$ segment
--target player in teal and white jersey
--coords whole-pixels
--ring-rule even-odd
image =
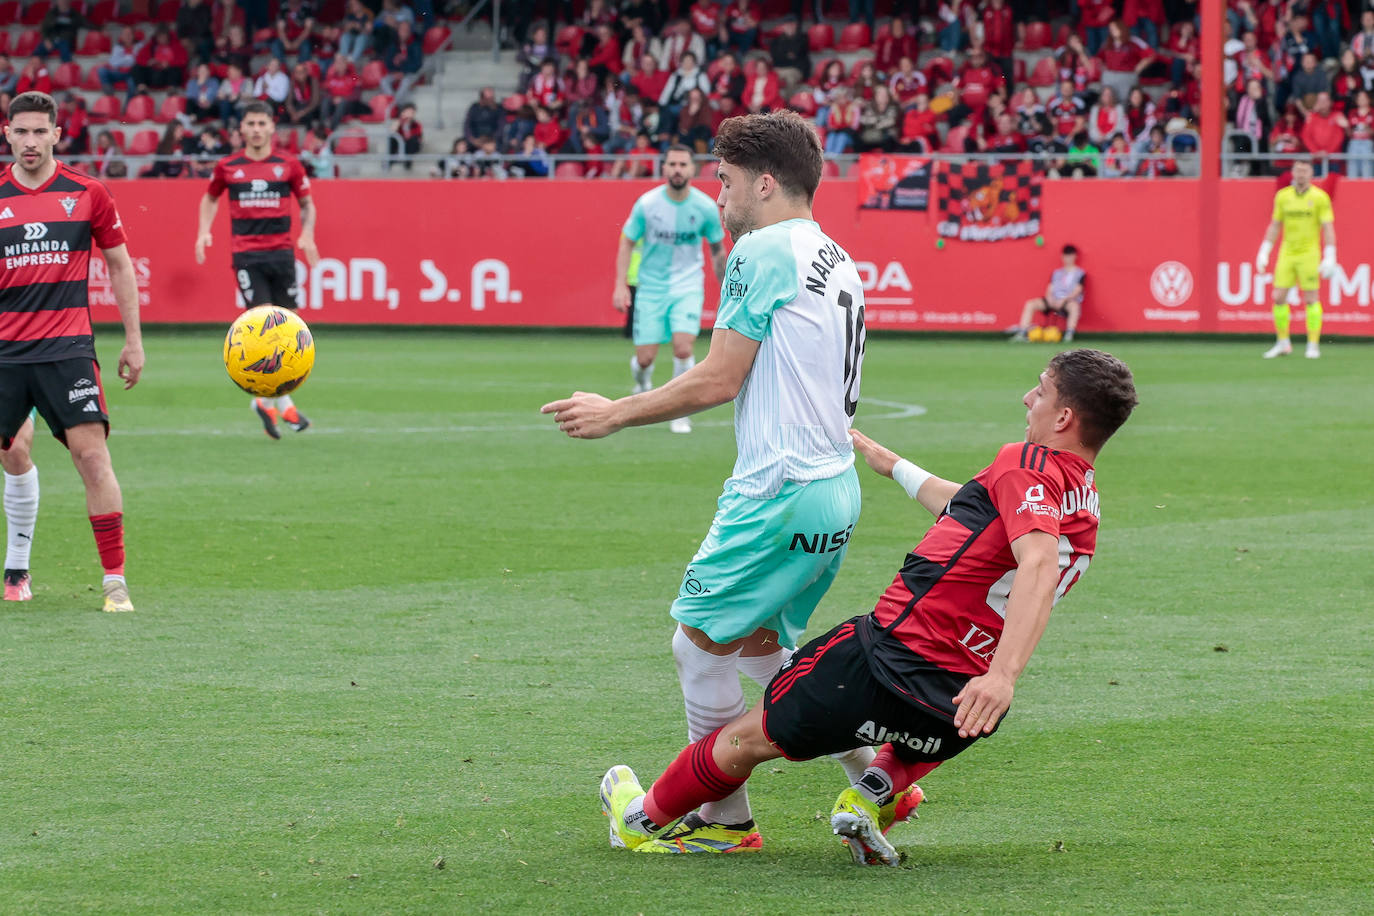
[[[689,185],[696,171],[691,149],[680,144],[669,147],[662,166],[666,184],[642,195],[633,206],[619,240],[613,306],[622,313],[633,305],[632,338],[637,350],[631,362],[634,394],[651,389],[654,362],[661,344],[672,342],[674,378],[694,366],[693,345],[700,331],[704,294],[703,238],[710,244],[715,275],[722,276],[725,260],[724,236],[716,204],[705,194]],[[636,290],[632,297],[627,279],[632,253],[638,242],[642,250]],[[684,417],[673,420],[669,428],[675,433],[691,432],[690,420]]]
[[[543,407],[572,438],[598,438],[625,428],[669,420],[734,400],[738,456],[707,535],[687,569],[670,613],[679,622],[672,648],[686,704],[689,738],[702,739],[745,710],[739,672],[765,686],[785,661],[840,567],[861,506],[848,429],[858,403],[865,339],[863,287],[852,258],[814,223],[811,207],[824,164],[821,146],[813,127],[792,111],[727,118],[716,138],[724,222],[735,241],[726,270],[709,353],[702,363],[658,389],[616,400],[581,392]],[[657,840],[637,847],[646,852],[731,852],[762,847],[743,787],[725,799],[702,806]],[[839,758],[853,781],[859,779],[873,756],[862,747]]]

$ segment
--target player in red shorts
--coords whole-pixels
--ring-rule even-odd
[[[1011,704],[1014,686],[1045,629],[1054,603],[1083,575],[1095,550],[1100,505],[1092,463],[1106,440],[1126,421],[1137,402],[1132,376],[1123,362],[1098,350],[1070,350],[1056,355],[1023,400],[1027,410],[1026,441],[1003,446],[993,463],[963,485],[935,477],[853,430],[854,445],[876,471],[893,478],[937,518],[870,614],[854,617],[799,649],[772,680],[755,708],[682,751],[646,795],[631,769],[620,764],[606,773],[601,788],[602,809],[611,817],[611,845],[651,852],[660,844],[646,842],[698,806],[733,792],[758,764],[781,756],[800,761],[868,744],[882,747],[863,777],[841,793],[832,811],[831,826],[846,841],[857,863],[897,865],[900,857],[882,833],[895,795],[994,730]]]
[[[85,487],[87,508],[104,572],[104,611],[133,611],[125,576],[121,493],[106,444],[109,422],[90,321],[87,284],[92,243],[102,250],[126,336],[116,370],[128,389],[137,383],[144,365],[135,271],[125,245],[126,237],[112,197],[104,184],[55,160],[52,153],[60,137],[54,100],[43,92],[25,92],[11,101],[5,134],[16,161],[0,173],[0,251],[5,269],[0,274],[0,448],[6,452],[5,472],[33,470],[28,453],[33,434],[28,420],[34,407],[68,449]],[[25,601],[30,594],[28,569],[6,569],[6,598]],[[31,491],[33,515],[38,507],[36,473]]]
[[[240,127],[245,149],[217,161],[207,192],[200,204],[195,254],[198,265],[205,262],[205,250],[213,244],[211,228],[217,213],[219,197],[228,191],[230,206],[232,263],[237,283],[247,307],[274,305],[295,310],[297,303],[296,263],[291,240],[291,196],[299,202],[301,227],[297,243],[311,268],[320,260],[314,237],[316,214],[307,174],[297,158],[272,146],[275,129],[273,109],[266,103],[257,101],[246,104]],[[273,398],[254,398],[251,404],[271,439],[281,439],[276,423],[279,417],[298,433],[309,427],[309,420],[297,409],[290,395]]]

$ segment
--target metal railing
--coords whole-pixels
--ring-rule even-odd
[[[1252,174],[1275,175],[1287,170],[1295,160],[1311,160],[1318,176],[1326,174],[1329,165],[1338,166],[1335,170],[1347,177],[1374,177],[1374,154],[1352,154],[1348,153],[1316,154],[1305,152],[1237,152],[1227,143],[1223,150],[1221,159],[1223,177],[1245,177]],[[1352,170],[1360,172],[1360,175],[1352,175]]]

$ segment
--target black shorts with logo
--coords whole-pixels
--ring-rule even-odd
[[[66,430],[84,423],[98,422],[103,424],[108,435],[109,419],[98,364],[91,358],[79,357],[49,362],[0,364],[0,447],[7,448],[35,406],[55,437],[66,444]]]
[[[860,634],[868,615],[862,615],[845,622],[800,648],[764,690],[764,735],[791,760],[806,760],[863,746],[891,743],[897,756],[909,762],[934,762],[952,758],[979,739],[960,737],[948,712],[922,706],[897,694],[873,674]],[[943,696],[951,700],[970,678],[931,666],[922,676],[921,693]]]
[[[297,283],[294,257],[287,251],[284,256],[269,258],[243,257],[236,255],[233,262],[236,281],[248,308],[269,304],[294,310],[297,306]]]

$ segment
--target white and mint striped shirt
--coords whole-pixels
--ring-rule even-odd
[[[734,245],[726,270],[715,327],[731,329],[761,343],[756,359],[734,403],[738,458],[726,487],[751,498],[772,498],[786,481],[808,481],[835,477],[853,466],[853,448],[847,432],[858,402],[864,342],[862,283],[851,258],[811,220],[792,219],[747,233]]]

